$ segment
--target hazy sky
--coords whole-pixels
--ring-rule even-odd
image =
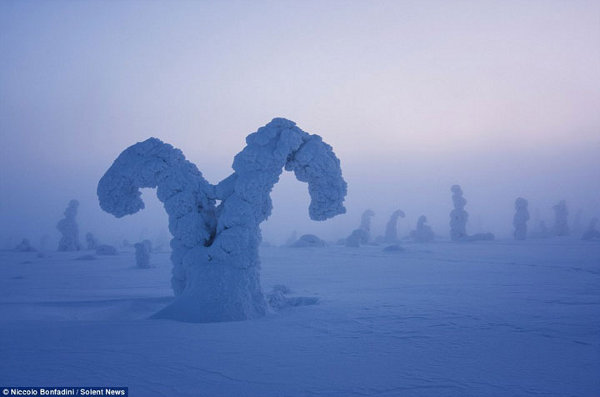
[[[71,197],[81,200],[81,232],[94,231],[106,239],[115,237],[115,228],[132,241],[143,235],[151,237],[166,229],[166,217],[150,191],[147,211],[119,221],[100,211],[95,195],[96,182],[123,149],[152,135],[179,147],[213,184],[230,173],[231,158],[243,148],[245,136],[276,117],[288,117],[308,132],[320,134],[336,150],[349,185],[348,214],[321,225],[308,221],[306,187],[287,174],[273,192],[274,214],[264,225],[265,238],[275,240],[292,231],[320,233],[325,238],[341,237],[357,224],[361,211],[369,207],[376,211],[375,232],[380,234],[389,214],[398,207],[408,212],[400,230],[410,229],[420,214],[427,214],[436,232],[447,236],[451,184],[460,183],[469,202],[470,230],[487,229],[502,235],[510,230],[514,199],[520,195],[529,198],[532,215],[537,208],[542,218],[550,218],[552,204],[565,197],[573,213],[582,208],[585,220],[600,213],[600,1],[397,1],[248,1],[232,2],[114,1],[1,1],[0,11],[0,247],[10,243],[7,238],[58,236],[54,227]]]

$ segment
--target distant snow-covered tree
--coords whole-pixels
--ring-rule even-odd
[[[152,249],[152,245],[151,241],[146,239],[140,242],[134,244],[135,249],[136,265],[140,268],[150,268],[150,254]]]
[[[413,240],[420,243],[433,241],[434,237],[434,233],[432,229],[427,223],[427,218],[423,215],[418,218],[417,224],[415,230],[411,231],[410,236]]]
[[[363,233],[361,243],[363,244],[367,244],[370,240],[371,219],[375,214],[372,210],[368,209],[368,210],[364,211],[361,217],[361,221],[360,223],[359,230],[363,231]]]
[[[297,231],[294,230],[287,239],[284,245],[288,247],[291,246],[298,240],[297,235]]]
[[[216,185],[208,183],[194,164],[186,160],[181,151],[155,138],[151,138],[127,148],[116,160],[99,182],[98,195],[101,208],[118,217],[135,213],[144,207],[139,189],[155,187],[169,217],[169,229],[174,237],[171,241],[173,269],[172,284],[176,297],[173,303],[154,315],[155,318],[166,318],[192,322],[207,322],[241,320],[263,316],[266,310],[265,298],[260,286],[258,249],[261,238],[259,225],[271,214],[272,206],[270,193],[284,168],[295,173],[297,179],[307,183],[310,196],[309,216],[314,220],[324,220],[345,212],[343,204],[347,188],[341,172],[340,163],[330,147],[319,136],[306,133],[289,120],[278,118],[248,136],[246,140],[247,146],[234,157],[232,174]]]
[[[385,233],[383,241],[389,244],[393,244],[398,243],[399,239],[397,229],[397,221],[399,217],[405,218],[405,213],[401,210],[395,210],[391,215],[386,225]]]
[[[81,249],[81,246],[79,240],[79,231],[76,219],[79,203],[77,200],[71,200],[68,205],[64,213],[65,217],[58,222],[57,228],[62,235],[58,247],[58,251],[77,251]]]
[[[371,225],[371,219],[375,214],[372,210],[368,209],[362,213],[361,217],[361,221],[358,229],[353,230],[349,237],[345,238],[345,245],[349,247],[358,247],[362,244],[369,244],[371,237],[370,231]]]
[[[528,208],[528,201],[522,197],[518,197],[515,202],[515,214],[513,218],[514,234],[514,238],[517,240],[525,240],[527,236],[527,223],[530,218]]]
[[[565,200],[561,200],[558,204],[556,204],[553,208],[555,215],[555,220],[553,230],[554,235],[559,236],[565,236],[569,235],[568,215],[568,211]]]
[[[16,246],[15,251],[22,252],[33,252],[37,250],[31,245],[29,239],[25,238]]]
[[[468,214],[464,209],[468,201],[463,196],[463,191],[459,185],[453,185],[451,188],[453,205],[454,209],[450,213],[450,236],[452,241],[466,241],[489,240],[493,240],[495,236],[491,233],[477,233],[473,235],[467,235],[466,226],[468,219]]]
[[[452,241],[458,241],[467,238],[466,225],[468,218],[468,213],[464,209],[467,202],[463,195],[462,188],[458,185],[453,185],[451,188],[453,205],[453,209],[450,214],[450,236]]]
[[[594,217],[590,222],[587,229],[583,234],[582,236],[582,240],[589,240],[587,241],[593,240],[600,239],[600,231],[598,231],[596,227],[598,222],[598,218]]]
[[[98,241],[94,235],[90,232],[87,232],[85,238],[86,238],[87,250],[95,250],[98,245]]]

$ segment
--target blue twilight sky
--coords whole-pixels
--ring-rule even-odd
[[[554,202],[567,198],[573,215],[580,209],[585,220],[600,213],[600,2],[596,1],[396,1],[80,1],[0,1],[0,248],[28,235],[34,242],[46,233],[52,239],[57,237],[54,227],[70,198],[80,198],[82,232],[92,230],[108,241],[116,228],[132,241],[140,235],[151,237],[166,229],[166,215],[148,191],[148,211],[119,221],[100,211],[95,198],[95,184],[122,149],[152,135],[179,147],[213,184],[228,174],[233,155],[243,148],[245,136],[279,115],[294,120],[304,130],[322,135],[340,157],[349,188],[348,214],[323,225],[308,221],[306,188],[287,174],[273,192],[274,214],[264,226],[265,238],[275,240],[293,230],[319,233],[326,239],[341,237],[357,224],[361,211],[370,207],[376,211],[375,228],[382,228],[390,212],[401,207],[408,215],[399,228],[409,230],[420,214],[427,214],[436,232],[446,236],[451,184],[462,184],[471,216],[470,231],[487,230],[508,234],[515,196],[529,197],[532,214],[549,219]]]

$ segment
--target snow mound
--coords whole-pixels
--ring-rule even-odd
[[[306,234],[301,236],[298,240],[290,246],[296,248],[315,247],[322,247],[327,246],[325,242],[315,235],[311,234]]]
[[[292,297],[286,296],[291,293],[290,289],[284,285],[275,285],[271,293],[267,294],[267,301],[269,305],[273,310],[277,311],[292,307],[302,306],[307,305],[313,305],[318,303],[318,298],[314,297]]]
[[[97,255],[117,255],[117,249],[113,246],[105,244],[103,244],[96,247],[95,251]]]
[[[35,252],[36,250],[31,244],[29,240],[25,238],[15,247],[15,251],[22,252]]]
[[[383,250],[383,251],[388,252],[402,252],[406,250],[398,244],[394,244],[392,245],[386,246]]]

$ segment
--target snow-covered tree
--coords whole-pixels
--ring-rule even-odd
[[[60,220],[57,225],[57,228],[62,235],[58,247],[58,251],[77,251],[81,249],[81,246],[79,240],[79,231],[76,219],[79,203],[77,200],[71,200],[68,205],[64,213],[65,218]]]
[[[152,244],[150,240],[144,240],[141,242],[134,244],[135,250],[136,263],[139,268],[150,268],[150,255],[152,248]]]
[[[433,241],[434,237],[434,233],[432,229],[427,223],[427,218],[423,215],[418,218],[417,224],[415,230],[411,231],[410,235],[413,240],[420,243]]]
[[[298,240],[297,235],[297,231],[294,230],[287,239],[284,245],[288,247],[293,245]]]
[[[405,213],[401,210],[395,210],[391,215],[386,226],[384,238],[383,240],[385,243],[392,244],[398,243],[397,222],[399,217],[405,218]]]
[[[467,237],[466,226],[468,219],[468,213],[464,209],[467,202],[463,195],[462,188],[458,185],[453,185],[451,188],[453,205],[454,209],[450,212],[450,234],[451,240],[456,241],[462,240]]]
[[[553,208],[555,215],[555,219],[553,231],[555,236],[565,236],[569,235],[568,215],[568,211],[565,200],[561,200],[558,204],[556,204]]]
[[[466,226],[468,219],[468,214],[464,209],[467,202],[463,195],[463,191],[459,185],[453,185],[451,188],[454,209],[450,213],[450,236],[452,241],[466,241],[489,240],[493,240],[495,236],[491,233],[477,233],[473,235],[467,235]]]
[[[87,232],[85,238],[86,238],[87,250],[95,250],[98,245],[98,241],[94,235],[90,232]]]
[[[573,235],[579,236],[583,235],[583,234],[586,230],[582,222],[582,218],[583,212],[581,209],[578,209],[575,214],[573,222],[571,231]]]
[[[323,142],[320,136],[307,134],[289,120],[278,118],[246,137],[247,146],[235,156],[232,167],[235,172],[216,185],[208,183],[194,164],[186,160],[181,151],[155,138],[151,138],[127,148],[116,160],[99,182],[98,195],[102,209],[118,217],[135,213],[144,207],[139,188],[157,188],[157,196],[163,203],[169,218],[169,228],[173,236],[171,241],[173,269],[172,286],[177,299],[153,317],[194,322],[207,322],[241,320],[263,316],[266,310],[265,299],[260,285],[258,248],[261,240],[260,225],[272,212],[270,193],[284,168],[295,173],[297,179],[307,183],[310,196],[309,216],[314,220],[324,220],[345,212],[343,202],[348,188],[341,174],[340,163],[329,145]]]
[[[36,251],[35,247],[34,249],[29,240],[30,239],[25,238],[16,246],[15,251],[22,252],[31,252]]]
[[[363,244],[367,244],[370,240],[371,219],[375,214],[372,210],[368,209],[369,210],[364,211],[362,215],[361,216],[361,220],[360,224],[359,229],[363,231],[363,240],[360,242]]]
[[[594,217],[590,222],[587,229],[583,234],[582,236],[582,240],[593,240],[600,239],[600,231],[598,231],[596,227],[598,222],[598,218]]]
[[[527,236],[527,223],[530,218],[528,208],[528,201],[521,197],[520,197],[515,200],[515,214],[513,218],[514,234],[514,238],[517,240],[525,240]]]
[[[375,214],[372,210],[368,209],[362,213],[359,228],[354,230],[349,237],[347,237],[345,241],[345,245],[349,247],[358,247],[362,244],[368,244],[371,239],[370,229],[371,225],[371,219]]]

